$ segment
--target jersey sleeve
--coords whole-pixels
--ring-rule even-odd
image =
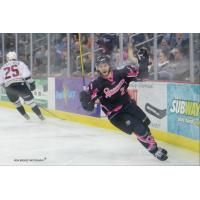
[[[24,63],[20,61],[19,66],[21,73],[21,77],[25,79],[29,77],[31,77],[31,73],[29,69],[28,70],[28,66]]]
[[[91,96],[91,100],[94,101],[98,99],[100,97],[99,92],[99,87],[96,80],[92,81],[91,81],[88,86],[88,90]]]

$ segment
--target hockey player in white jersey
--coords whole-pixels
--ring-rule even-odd
[[[26,64],[21,61],[17,61],[17,56],[15,52],[8,52],[6,56],[7,62],[7,63],[3,65],[0,69],[0,85],[4,87],[7,95],[9,99],[16,107],[16,108],[20,114],[26,118],[27,120],[30,119],[29,115],[26,113],[24,108],[21,102],[19,97],[21,97],[27,105],[31,106],[31,107],[33,111],[41,120],[45,119],[40,110],[38,106],[34,101],[34,99],[33,95],[31,91],[35,90],[35,82],[31,77],[31,73]]]

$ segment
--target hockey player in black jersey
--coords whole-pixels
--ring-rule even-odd
[[[23,99],[26,104],[30,105],[33,111],[41,120],[45,119],[40,110],[38,106],[34,101],[34,99],[33,95],[31,91],[35,90],[35,82],[31,77],[31,73],[26,64],[20,61],[17,61],[17,56],[15,52],[8,52],[7,56],[6,54],[7,62],[0,69],[0,85],[4,87],[7,95],[9,99],[16,107],[16,108],[20,114],[28,120],[30,119],[29,115],[26,113],[24,108],[20,101],[19,96]]]
[[[130,65],[126,66],[122,69],[118,70],[112,70],[109,64],[109,56],[102,56],[97,59],[97,69],[99,72],[99,76],[89,84],[87,90],[80,92],[80,100],[83,108],[88,111],[92,111],[94,108],[95,101],[99,101],[101,105],[102,109],[107,116],[110,122],[115,126],[124,132],[128,134],[135,134],[140,143],[151,153],[157,158],[162,161],[166,160],[168,158],[166,150],[157,146],[157,144],[151,133],[149,128],[150,120],[142,110],[133,100],[131,100],[128,94],[127,89],[131,81],[135,81],[139,73],[138,67]]]

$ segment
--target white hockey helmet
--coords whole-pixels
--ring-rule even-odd
[[[17,55],[14,51],[12,52],[8,52],[6,56],[7,61],[16,60],[17,60]]]

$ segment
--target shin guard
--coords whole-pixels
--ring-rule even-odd
[[[32,108],[33,112],[38,116],[42,115],[41,114],[41,112],[38,106],[36,105],[33,107]]]
[[[147,134],[143,136],[141,136],[137,135],[137,138],[142,145],[151,153],[155,153],[157,150],[157,144],[154,139],[152,135],[151,136],[150,132],[147,132]]]
[[[16,108],[21,115],[25,115],[26,113],[24,107],[22,105]]]

